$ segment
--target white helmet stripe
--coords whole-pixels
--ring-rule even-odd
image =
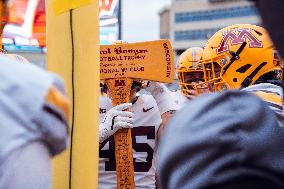
[[[196,48],[192,48],[192,57],[193,65],[192,63],[193,68],[196,68],[198,60],[198,56],[197,53],[198,55],[197,50]]]

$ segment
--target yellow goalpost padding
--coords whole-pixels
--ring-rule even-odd
[[[52,163],[53,175],[53,189],[93,189],[98,188],[98,122],[99,78],[99,7],[98,0],[46,0],[47,20],[47,69],[55,72],[63,77],[65,81],[72,108],[69,121],[70,129],[70,144],[68,150],[55,158]]]

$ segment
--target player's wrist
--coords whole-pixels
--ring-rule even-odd
[[[100,124],[99,127],[99,144],[103,143],[103,142],[111,136],[108,129],[107,128],[104,124]]]
[[[175,98],[172,93],[164,84],[155,82],[151,82],[151,83],[148,87],[148,91],[151,91],[151,93],[155,100],[159,109],[161,115],[169,111],[175,111],[179,109],[178,105],[174,100]]]
[[[161,115],[168,112],[174,112],[178,110],[179,109],[179,105],[173,100],[172,101],[173,97],[169,97],[169,98],[164,99],[166,100],[162,100],[158,102],[157,101],[157,105],[159,109]]]
[[[146,86],[145,89],[147,91],[151,93],[154,98],[157,97],[158,97],[162,94],[170,92],[166,86],[162,83],[148,81]]]

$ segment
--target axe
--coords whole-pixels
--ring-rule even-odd
[[[128,102],[133,79],[138,79],[155,81],[167,83],[171,83],[174,78],[174,63],[173,50],[169,40],[158,40],[156,41],[134,43],[123,43],[111,45],[104,45],[100,46],[100,78],[106,82],[112,101],[113,107],[119,104]],[[134,176],[134,170],[132,150],[132,146],[131,129],[122,129],[114,134],[115,142],[115,154],[116,164],[117,186],[118,189],[135,189]]]

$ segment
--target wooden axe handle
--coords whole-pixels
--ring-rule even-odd
[[[117,189],[135,189],[134,174],[134,169],[132,149],[132,144],[131,129],[122,129],[114,134],[115,144],[115,155],[116,163],[117,185]],[[107,79],[106,82],[112,101],[113,106],[123,103],[129,102],[130,91],[132,84],[132,79],[126,78],[118,78],[116,79]]]

